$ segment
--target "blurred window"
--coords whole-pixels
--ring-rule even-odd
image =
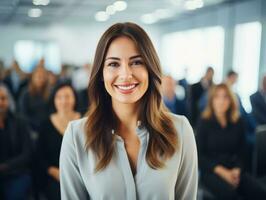
[[[187,73],[186,77],[189,82],[192,83],[199,81],[204,74],[207,66],[212,66],[215,71],[214,81],[219,83],[222,79],[223,66],[224,46],[224,31],[223,27],[215,26],[216,27],[211,27],[196,29],[189,30],[185,31],[172,33],[164,35],[162,41],[162,49],[161,53],[162,57],[162,64],[164,73],[170,74],[176,79],[182,79],[184,76],[185,69],[187,69]]]
[[[261,32],[261,22],[252,22],[250,23],[238,24],[235,28],[234,50],[233,65],[233,69],[239,73],[238,81],[236,87],[237,91],[240,96],[243,105],[247,112],[251,112],[251,105],[249,100],[249,96],[257,90],[258,86],[259,64],[260,54]]]
[[[45,59],[45,67],[49,70],[53,71],[55,73],[59,73],[61,70],[61,63],[59,47],[58,47],[57,43],[53,42],[43,42],[28,40],[20,40],[15,43],[14,50],[15,59],[17,60],[20,65],[21,68],[26,72],[31,72],[42,57],[43,58]]]

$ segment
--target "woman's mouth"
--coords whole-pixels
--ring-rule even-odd
[[[118,84],[114,85],[119,91],[120,92],[124,94],[128,94],[133,92],[135,88],[139,85],[138,83],[134,83],[132,84]]]

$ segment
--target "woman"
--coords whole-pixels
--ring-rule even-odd
[[[18,199],[25,200],[29,198],[29,192],[31,188],[31,183],[30,168],[29,166],[31,157],[30,138],[29,133],[29,128],[26,122],[16,114],[10,111],[10,96],[9,92],[7,88],[4,84],[0,83],[0,199],[10,200],[11,199]]]
[[[19,103],[19,110],[25,117],[28,121],[32,129],[38,133],[40,130],[40,126],[42,121],[46,119],[48,116],[48,100],[49,92],[47,86],[47,72],[43,65],[38,65],[34,70],[32,73],[30,81],[28,87],[22,92]]]
[[[264,199],[266,195],[265,190],[260,186],[258,182],[244,172],[243,160],[245,147],[245,131],[243,122],[239,116],[237,101],[235,96],[226,84],[222,83],[213,87],[209,93],[209,97],[207,106],[202,115],[202,117],[198,124],[197,133],[197,144],[199,155],[199,166],[202,173],[202,181],[218,199],[224,199],[228,200],[232,199],[236,199],[240,196],[246,197],[249,199]]]
[[[78,199],[121,199],[125,200],[146,199],[196,199],[197,185],[197,155],[193,132],[186,118],[170,114],[163,105],[160,91],[161,79],[161,70],[158,57],[149,38],[143,29],[134,23],[119,23],[112,26],[104,33],[99,42],[96,52],[88,89],[89,93],[90,106],[86,118],[70,123],[64,136],[60,158],[60,179],[62,200]]]
[[[69,121],[81,118],[80,117],[80,114],[75,111],[77,107],[77,101],[76,94],[72,86],[66,83],[58,83],[55,87],[51,95],[51,99],[53,111],[48,120],[43,123],[40,136],[40,152],[41,166],[47,176],[46,183],[45,192],[49,200],[60,200],[60,195],[59,172],[59,158],[62,140],[65,130]]]

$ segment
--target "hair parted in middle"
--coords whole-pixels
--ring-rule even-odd
[[[220,83],[220,84],[212,86],[209,91],[208,96],[208,102],[206,107],[202,114],[202,117],[205,119],[210,119],[214,117],[214,113],[213,102],[215,96],[218,90],[223,89],[226,93],[229,98],[230,104],[226,114],[226,120],[227,118],[228,122],[235,123],[238,121],[239,117],[239,107],[238,102],[236,96],[232,91],[228,85],[224,83]]]
[[[103,80],[103,71],[104,61],[110,44],[118,37],[126,37],[133,41],[143,60],[148,72],[149,80],[148,90],[140,100],[140,110],[138,118],[145,127],[149,133],[149,142],[146,155],[146,160],[149,166],[155,169],[164,167],[164,162],[174,154],[178,150],[179,144],[179,139],[177,135],[177,131],[174,126],[172,119],[172,117],[163,103],[161,93],[161,78],[162,74],[159,59],[152,43],[146,32],[141,27],[136,24],[127,22],[128,23],[118,23],[111,26],[102,36],[98,44],[95,55],[90,78],[88,89],[90,105],[87,115],[87,119],[85,127],[86,141],[86,148],[92,150],[98,158],[98,162],[95,168],[96,172],[105,168],[111,160],[114,152],[115,139],[112,133],[112,129],[116,130],[118,126],[118,120],[112,109],[111,97],[106,91]]]

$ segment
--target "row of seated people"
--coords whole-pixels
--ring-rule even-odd
[[[1,150],[0,179],[2,199],[13,199],[24,196],[27,198],[27,193],[34,181],[41,184],[39,185],[47,199],[60,199],[59,170],[59,155],[64,131],[69,121],[77,119],[81,117],[80,113],[76,111],[77,105],[77,100],[75,91],[71,85],[67,83],[60,83],[55,86],[51,95],[52,103],[52,113],[42,124],[38,144],[37,159],[33,159],[35,170],[37,173],[37,181],[31,178],[32,173],[29,170],[28,164],[32,159],[32,155],[30,137],[30,129],[24,119],[21,118],[9,111],[8,90],[3,84],[0,87],[1,127]],[[244,164],[245,148],[244,123],[239,114],[236,99],[226,84],[221,84],[212,88],[210,92],[208,104],[197,127],[197,142],[199,157],[199,164],[203,183],[216,195],[218,199],[235,199],[239,196],[247,197],[247,199],[263,199],[266,193],[265,186],[246,172]]]
[[[246,164],[246,157],[249,150],[247,147],[247,141],[245,135],[245,122],[240,115],[237,99],[227,84],[222,83],[214,86],[210,89],[206,108],[204,110],[197,125],[196,132],[196,138],[198,151],[200,175],[202,182],[211,192],[216,199],[224,199],[228,200],[232,199],[264,199],[266,196],[266,183],[261,182],[249,173]]]
[[[7,87],[3,84],[0,85],[0,167],[0,199],[28,199],[29,190],[33,190],[38,197],[39,191],[47,197],[47,199],[60,199],[59,172],[59,159],[60,151],[63,135],[69,121],[81,118],[81,115],[77,110],[77,95],[70,83],[60,82],[53,89],[50,95],[51,108],[47,118],[40,123],[38,136],[37,140],[34,140],[35,146],[33,143],[31,132],[32,128],[28,120],[10,111],[9,93]]]
[[[38,132],[40,127],[40,123],[46,118],[49,112],[48,106],[48,102],[50,94],[53,88],[57,82],[66,82],[73,83],[71,76],[67,75],[65,66],[62,69],[62,73],[57,75],[50,71],[45,68],[45,64],[43,58],[29,75],[21,70],[17,62],[14,61],[10,70],[5,73],[5,77],[2,77],[2,82],[6,84],[10,92],[11,96],[11,110],[21,113],[29,122],[34,131]],[[87,84],[83,89],[77,90],[79,103],[77,108],[82,114],[86,113],[88,101],[86,88]],[[87,73],[83,73],[87,78],[82,77],[86,82],[89,78],[89,74],[88,76]],[[80,82],[84,82],[84,80],[80,80]]]
[[[41,59],[30,78],[22,71],[16,61],[13,62],[11,67],[2,79],[8,86],[17,105],[18,110],[28,116],[34,114],[30,111],[35,111],[38,105],[34,106],[31,102],[26,105],[28,99],[32,100],[31,96],[39,96],[39,100],[37,97],[33,98],[34,102],[40,102],[37,104],[42,104],[43,100],[45,102],[50,91],[53,87],[57,79],[64,79],[71,80],[77,90],[79,90],[77,83],[85,83],[85,86],[80,95],[83,104],[87,103],[86,94],[86,86],[89,75],[90,67],[82,67],[87,70],[77,70],[82,72],[80,73],[74,73],[72,76],[68,75],[66,67],[62,67],[62,71],[58,77],[50,71],[45,70],[44,64],[44,59]],[[188,117],[193,127],[195,127],[201,113],[206,105],[208,89],[213,85],[213,79],[215,71],[212,67],[208,67],[204,75],[199,82],[190,85],[186,79],[184,78],[176,82],[171,76],[165,76],[163,79],[163,94],[165,103],[173,113],[184,115]],[[266,114],[265,116],[266,108],[266,75],[263,79],[260,89],[249,98],[252,106],[252,115],[248,114],[243,107],[238,95],[238,98],[241,114],[249,124],[250,132],[254,129],[256,125],[266,124]],[[238,80],[238,75],[235,71],[229,70],[224,81],[224,82],[228,84],[232,89]],[[81,111],[83,113],[87,110],[84,106]],[[34,119],[42,118],[42,116],[32,117]],[[28,85],[29,89],[27,90],[23,89]],[[42,95],[38,95],[39,92]],[[36,122],[32,122],[33,125]]]
[[[178,81],[176,81],[170,76],[164,76],[162,80],[164,101],[166,105],[173,113],[186,115],[189,119],[192,126],[195,128],[198,121],[202,112],[207,104],[208,91],[214,83],[213,84],[213,79],[215,71],[212,67],[208,67],[204,75],[199,82],[190,85],[185,78]],[[248,127],[250,131],[254,130],[257,125],[262,125],[266,124],[266,74],[262,80],[261,84],[256,92],[250,96],[250,100],[252,107],[252,113],[247,113],[242,105],[240,98],[234,90],[234,92],[237,96],[237,98],[241,115],[248,124]],[[238,73],[230,69],[227,74],[224,81],[232,90],[237,82],[238,78]]]
[[[42,67],[37,67],[34,71],[28,86],[16,103],[18,107],[19,112],[23,115],[24,119],[19,117],[6,110],[8,106],[3,103],[3,122],[1,139],[1,143],[0,177],[0,184],[3,195],[12,195],[26,193],[29,187],[25,187],[36,183],[39,186],[49,199],[60,199],[60,193],[58,172],[58,160],[62,139],[62,135],[66,127],[67,123],[71,120],[79,118],[83,113],[79,114],[80,108],[75,91],[70,84],[60,84],[49,91],[46,86],[46,70]],[[37,134],[32,134],[38,137],[36,148],[34,156],[29,148],[31,143],[26,133],[31,131],[29,130],[34,130]],[[32,160],[35,178],[31,179],[26,163]],[[200,125],[208,124],[201,118],[196,132],[200,132]],[[68,96],[74,97],[74,103],[69,103],[69,97],[67,102],[62,103]],[[65,114],[66,110],[71,107],[72,111],[70,115]],[[9,160],[10,155],[16,155],[20,155],[15,159]],[[51,109],[48,108],[48,95],[52,104]],[[7,121],[13,121],[14,126],[8,125]],[[57,100],[61,98],[62,102],[56,105]],[[5,94],[6,89],[3,85],[2,93]],[[10,138],[4,139],[10,131]],[[242,124],[245,125],[245,121],[241,118]],[[13,132],[19,136],[11,136]],[[5,99],[3,96],[3,100],[8,99],[7,94]],[[171,85],[167,84],[166,90]],[[87,109],[87,107],[83,107],[83,111]],[[18,166],[22,166],[21,169],[17,169]],[[240,174],[240,170],[234,170]],[[7,184],[10,177],[10,184]],[[207,152],[212,150],[207,148]],[[199,148],[199,153],[201,156],[201,151]],[[29,127],[25,126],[28,122]],[[200,137],[201,133],[196,135]],[[19,148],[15,145],[21,145]],[[201,173],[204,174],[203,168]],[[60,94],[63,93],[63,98]],[[18,130],[17,133],[13,130]],[[17,177],[17,174],[22,175]],[[198,145],[200,148],[200,141]],[[17,182],[21,184],[16,185]]]
[[[262,81],[262,85],[258,91],[250,97],[253,110],[251,114],[247,113],[242,105],[239,97],[236,93],[232,91],[233,86],[237,80],[238,74],[233,71],[229,71],[223,84],[220,84],[218,87],[214,85],[212,80],[214,73],[213,69],[209,67],[200,82],[187,87],[187,97],[186,102],[180,100],[176,91],[179,87],[176,87],[175,80],[170,76],[164,76],[162,81],[164,101],[169,110],[180,115],[184,111],[184,107],[189,104],[188,111],[190,107],[193,115],[188,114],[189,119],[195,130],[199,155],[200,171],[202,175],[201,179],[204,185],[219,199],[234,199],[238,196],[246,196],[253,199],[262,199],[263,189],[261,189],[265,183],[260,183],[245,172],[251,172],[254,158],[253,159],[255,136],[255,130],[257,125],[266,124],[266,75]],[[215,114],[215,107],[219,109],[225,109],[225,118],[220,121]],[[224,94],[219,99],[217,94],[224,90]],[[237,177],[233,182],[234,176]],[[256,192],[257,187],[259,191]]]
[[[17,62],[14,61],[11,70],[3,80],[8,86],[17,105],[18,110],[28,118],[32,117],[31,124],[33,127],[37,127],[47,113],[40,110],[42,109],[47,111],[45,104],[50,91],[58,78],[56,75],[49,71],[45,70],[44,65],[44,60],[42,59],[34,70],[30,79],[24,77],[25,75],[20,68]],[[193,127],[195,128],[200,115],[206,105],[208,89],[213,85],[213,79],[215,71],[212,67],[208,67],[204,76],[197,83],[190,85],[185,78],[176,82],[171,76],[165,76],[163,79],[163,95],[165,103],[173,113],[184,115],[188,117]],[[239,97],[238,97],[240,111],[242,116],[247,123],[246,124],[249,133],[254,132],[256,125],[266,124],[266,103],[265,99],[266,93],[266,75],[262,82],[262,87],[255,94],[251,95],[252,114],[247,113],[242,105]],[[64,79],[73,80],[71,83],[86,82],[89,76],[89,69],[81,72],[82,77],[77,74],[71,78],[66,75],[65,68],[62,68],[62,72],[59,76],[59,79]],[[87,94],[85,86],[84,89],[79,92],[79,105],[82,105],[79,109],[83,114],[87,108]],[[230,69],[224,81],[226,83],[232,88],[238,80],[238,74]],[[28,89],[26,90],[22,88],[28,85]],[[75,88],[78,88],[75,83]],[[41,112],[34,112],[37,110]]]

